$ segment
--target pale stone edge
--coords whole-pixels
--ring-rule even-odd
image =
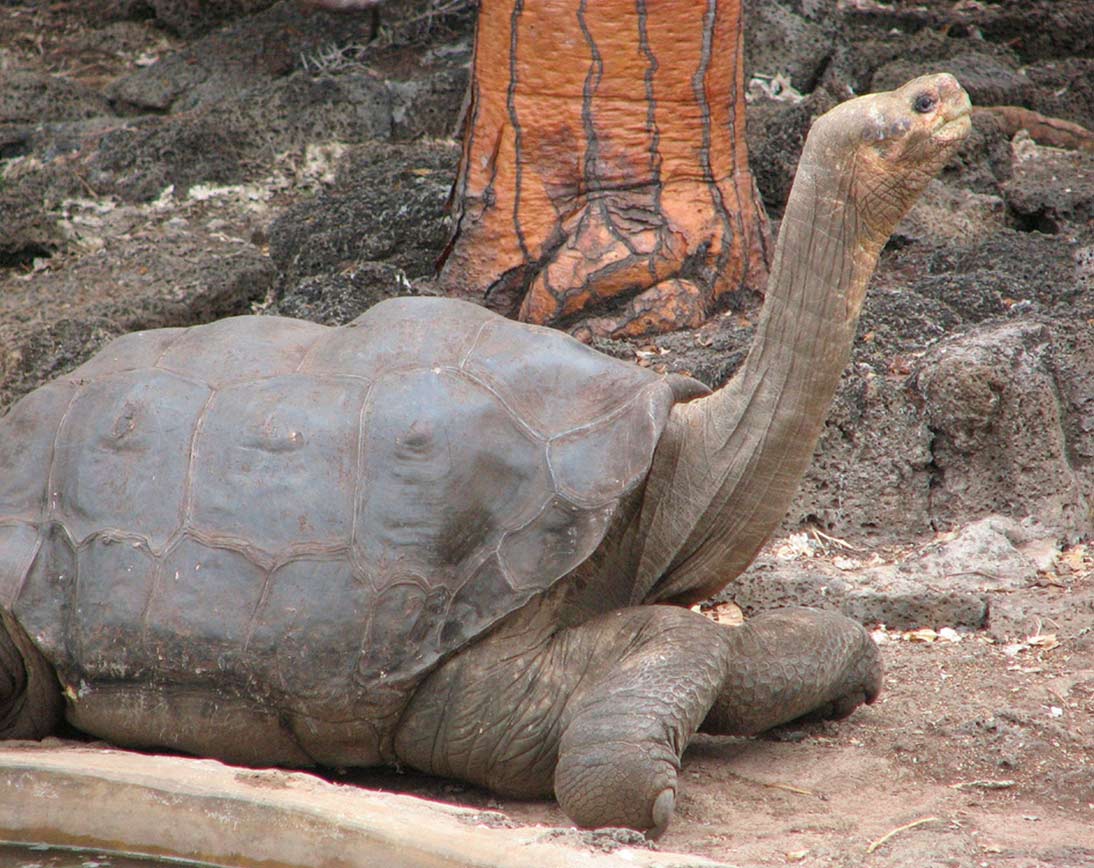
[[[515,868],[639,866],[643,868],[696,868],[718,864],[698,857],[632,848],[601,854],[545,838],[569,831],[538,827],[492,828],[474,824],[479,812],[417,798],[333,784],[306,773],[238,768],[213,761],[82,746],[48,746],[24,742],[0,746],[0,840],[74,846],[183,858],[236,868],[356,868],[360,866],[461,866]]]

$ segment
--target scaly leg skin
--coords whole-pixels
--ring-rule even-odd
[[[874,702],[882,686],[882,665],[876,645],[861,625],[837,613],[801,607],[773,610],[749,619],[743,627],[729,628],[731,662],[722,689],[699,729],[706,733],[729,735],[753,735],[797,719],[842,719],[860,705]]]
[[[762,729],[813,712],[842,714],[876,694],[880,676],[876,649],[860,625],[829,613],[793,610],[756,619],[755,625],[728,629],[686,609],[669,606],[645,606],[616,611],[552,634],[543,613],[516,622],[447,662],[420,687],[403,717],[393,745],[399,760],[427,772],[472,781],[504,794],[527,797],[555,794],[563,810],[581,827],[628,826],[658,837],[668,825],[675,805],[677,773],[684,748],[701,723],[718,732]]]
[[[56,731],[62,718],[63,702],[59,683],[51,668],[13,618],[5,612],[0,612],[0,739],[40,739]]]

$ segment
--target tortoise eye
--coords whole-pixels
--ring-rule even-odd
[[[923,93],[917,96],[913,104],[914,110],[918,113],[925,114],[931,111],[936,106],[936,98],[928,93]]]

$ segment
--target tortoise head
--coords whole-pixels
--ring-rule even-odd
[[[836,165],[847,170],[835,173],[842,181],[840,193],[854,203],[863,228],[882,244],[921,192],[954,153],[971,130],[969,96],[951,74],[945,73],[917,77],[896,90],[863,96],[841,104],[816,120],[805,148],[821,167]]]

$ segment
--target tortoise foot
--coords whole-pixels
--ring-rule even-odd
[[[608,738],[608,734],[600,733],[601,739],[585,744],[573,744],[564,736],[555,777],[555,795],[562,809],[578,826],[589,828],[619,826],[643,830],[651,840],[660,837],[667,828],[674,812],[679,761],[667,746],[650,743],[621,743]]]

